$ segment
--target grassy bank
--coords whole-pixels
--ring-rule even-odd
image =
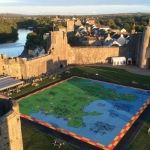
[[[148,135],[148,130],[150,127],[150,116],[149,119],[144,123],[143,127],[142,127],[137,135],[129,147],[128,150],[150,150],[150,135]]]
[[[22,130],[23,140],[23,144],[24,150],[58,150],[58,147],[55,146],[51,143],[53,143],[55,138],[46,134],[43,133],[37,130],[29,128],[23,125],[22,126]],[[60,150],[82,150],[74,146],[67,143],[65,145],[61,146]]]

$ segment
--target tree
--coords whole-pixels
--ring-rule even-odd
[[[108,19],[107,21],[107,25],[110,26],[111,26],[115,27],[116,25],[113,19]]]
[[[136,31],[139,32],[143,32],[144,26],[142,25],[136,25],[135,28]]]
[[[79,37],[75,36],[71,36],[69,37],[68,38],[68,43],[72,46],[83,46],[83,45],[80,41]]]
[[[96,18],[95,23],[96,25],[100,25],[100,21],[97,19]]]
[[[147,26],[147,22],[145,21],[141,21],[140,24],[144,26]]]
[[[135,21],[133,17],[130,17],[126,19],[125,22],[130,24],[135,22]]]
[[[30,41],[34,42],[33,41],[37,36],[38,35],[34,32],[32,32],[28,34],[27,37],[27,41],[28,41],[32,42]]]
[[[18,39],[18,36],[17,29],[18,31],[17,24],[13,22],[9,22],[5,21],[7,22],[0,22],[0,43],[3,43],[15,41]]]
[[[131,30],[131,26],[127,23],[126,22],[123,26],[123,28],[124,28],[129,32]]]
[[[120,18],[115,18],[114,21],[117,26],[121,26],[121,22],[122,22]]]

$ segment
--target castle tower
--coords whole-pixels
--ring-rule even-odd
[[[142,68],[150,68],[150,25],[148,26],[147,26],[144,28],[142,40],[141,51],[140,59],[140,63],[139,67]]]
[[[49,53],[51,54],[51,58],[53,62],[53,66],[52,64],[54,71],[56,69],[58,69],[62,67],[60,66],[65,67],[67,66],[67,36],[66,32],[62,31],[56,31],[48,33],[50,34],[50,46]]]
[[[0,150],[23,150],[22,136],[21,129],[20,117],[19,108],[17,102],[11,101],[7,99],[1,99],[0,97]]]
[[[72,34],[74,31],[74,20],[67,20],[67,32],[68,34]]]

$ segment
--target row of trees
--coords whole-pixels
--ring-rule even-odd
[[[96,20],[96,24],[103,25],[107,25],[111,27],[112,29],[116,29],[121,27],[126,29],[128,31],[132,30],[133,28],[138,32],[142,32],[145,25],[146,27],[149,23],[149,18],[150,16],[146,15],[148,16],[125,16],[113,17],[115,16],[111,17],[110,16],[102,17],[98,17]]]
[[[49,31],[53,31],[54,27],[54,23],[56,27],[57,26],[65,26],[66,28],[66,22],[52,22],[52,20],[48,17],[40,17],[38,18],[37,18],[33,25],[33,29],[34,28],[33,32],[28,34],[27,36],[27,40],[26,45],[31,47],[33,48],[37,46],[40,46],[44,48],[45,49],[47,48],[47,44],[46,40],[43,39],[43,35],[46,33],[49,33]]]
[[[29,33],[27,36],[27,38],[26,45],[31,48],[35,48],[36,46],[40,46],[44,48],[45,50],[47,46],[47,41],[43,39],[43,35],[46,33],[48,33],[48,32],[53,30],[53,23],[49,17],[39,17],[39,19],[38,17],[34,23],[33,21],[33,28],[34,28],[33,32]]]
[[[0,43],[12,42],[17,40],[18,38],[18,33],[17,32],[18,28],[16,23],[12,22],[11,23],[5,22],[0,22]]]

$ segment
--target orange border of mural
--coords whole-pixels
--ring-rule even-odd
[[[70,136],[87,143],[102,149],[107,150],[113,150],[115,147],[123,137],[133,124],[138,118],[140,115],[146,108],[150,103],[150,97],[136,113],[131,119],[124,127],[108,146],[106,146],[102,144],[98,143],[94,141],[81,136],[74,133],[68,131],[51,125],[47,123],[36,119],[28,116],[24,114],[21,114],[21,118],[22,117],[29,120],[40,124],[44,126],[52,129],[65,134]],[[46,89],[48,89],[48,88],[56,85],[66,81],[72,78],[76,77],[80,78],[84,78],[84,77],[73,76],[71,77],[56,83],[47,87],[30,94],[29,94],[26,96],[22,97],[16,100],[18,101],[35,94]],[[85,78],[86,79],[102,82],[112,84],[114,83],[112,83],[96,80],[88,78]],[[128,86],[120,85],[121,86],[133,88],[133,87]],[[146,90],[141,89],[141,90],[146,91]],[[113,84],[115,85],[117,85],[118,84]],[[135,89],[137,89],[136,87]]]

